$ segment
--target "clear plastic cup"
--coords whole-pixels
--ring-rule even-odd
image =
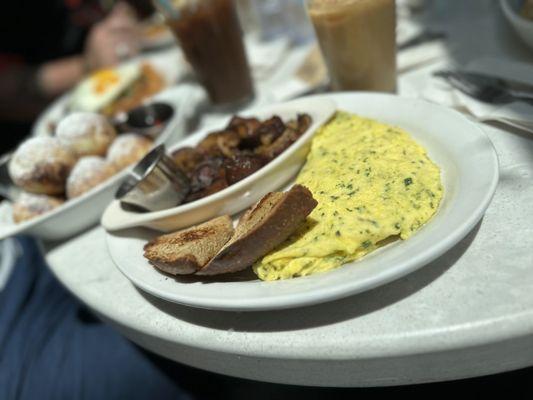
[[[357,90],[391,92],[396,92],[396,46],[395,35],[396,23],[395,0],[307,0],[307,9],[315,30],[319,45],[328,70],[332,90]]]
[[[219,106],[232,106],[242,104],[253,98],[254,92],[252,79],[242,37],[242,33],[235,5],[233,0],[155,0],[155,4],[165,17],[168,25],[178,40],[186,58],[193,68],[199,80],[205,88],[213,104]]]

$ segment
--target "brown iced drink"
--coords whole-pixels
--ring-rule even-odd
[[[395,0],[308,0],[308,11],[314,26],[322,53],[327,66],[333,90],[360,90],[394,92],[396,88],[396,54],[395,31],[396,25]]]
[[[253,85],[242,37],[242,33],[233,0],[174,0],[173,5],[178,12],[172,17],[167,16],[167,22],[177,38],[186,57],[192,66],[198,78],[206,89],[213,103],[219,105],[228,105],[243,102],[253,97]]]

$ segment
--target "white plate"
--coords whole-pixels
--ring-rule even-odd
[[[188,68],[183,58],[181,51],[177,47],[169,50],[163,51],[147,56],[141,56],[131,61],[131,63],[149,62],[154,68],[164,78],[166,86],[169,87],[177,82],[178,79],[186,72]],[[71,93],[70,91],[65,94],[54,101],[42,112],[33,125],[31,135],[34,136],[46,136],[53,135],[48,126],[52,123],[56,124],[66,115],[65,111],[69,103]]]
[[[270,191],[276,190],[293,178],[302,166],[306,158],[311,140],[316,130],[332,116],[336,109],[336,104],[329,100],[307,98],[248,111],[238,114],[244,116],[253,116],[263,120],[277,114],[284,121],[296,118],[299,113],[308,113],[312,119],[312,124],[304,134],[281,154],[263,168],[239,182],[219,192],[199,200],[162,211],[146,213],[133,212],[122,209],[120,202],[116,200],[112,202],[103,214],[101,222],[104,228],[111,231],[139,226],[148,227],[162,231],[171,231],[190,226],[221,215],[232,215],[249,207]],[[187,146],[194,146],[209,133],[223,128],[228,122],[211,126],[192,135],[177,145],[172,150]]]
[[[340,109],[352,112],[406,129],[415,139],[427,149],[430,156],[441,168],[445,194],[439,210],[432,220],[408,240],[395,242],[357,261],[345,265],[327,273],[283,281],[267,282],[256,280],[233,282],[201,282],[192,277],[181,279],[173,279],[156,271],[143,257],[143,246],[154,233],[141,229],[134,229],[117,234],[109,233],[107,237],[108,247],[112,258],[118,267],[135,285],[149,293],[166,300],[195,307],[214,309],[243,311],[280,309],[308,305],[333,300],[358,293],[392,281],[420,268],[441,255],[464,237],[482,217],[494,193],[498,180],[498,161],[492,143],[480,128],[455,111],[422,101],[390,95],[361,93],[357,94],[346,93],[316,96],[315,99],[335,100]]]
[[[12,213],[11,206],[8,202],[3,202],[0,208],[0,239],[22,233],[29,234],[47,240],[57,240],[67,238],[93,225],[98,222],[104,209],[112,200],[116,191],[122,180],[127,175],[127,170],[123,170],[106,181],[79,197],[69,201],[51,212],[25,222],[15,224],[11,217]],[[163,143],[172,144],[179,140],[185,132],[185,125],[189,110],[187,105],[189,93],[176,88],[167,90],[156,95],[153,99],[162,100],[173,105],[176,113],[154,143],[158,144]]]

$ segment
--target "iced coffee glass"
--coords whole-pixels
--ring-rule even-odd
[[[360,90],[390,92],[396,92],[396,54],[395,31],[396,25],[395,0],[307,0],[308,12],[316,33],[320,48],[328,70],[332,90]]]
[[[157,7],[162,13],[180,45],[186,58],[193,68],[198,79],[205,88],[213,104],[217,106],[224,106],[233,107],[252,99],[254,93],[252,79],[242,37],[242,33],[236,9],[233,0],[153,0]]]

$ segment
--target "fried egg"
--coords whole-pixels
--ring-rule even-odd
[[[141,75],[142,70],[140,64],[127,64],[125,65],[111,69],[103,69],[96,72],[81,82],[75,89],[72,95],[71,102],[71,106],[73,110],[80,111],[97,112],[108,106],[129,88]]]
[[[393,239],[407,239],[423,226],[436,213],[443,195],[443,188],[438,166],[432,162],[423,148],[401,129],[344,112],[338,112],[334,118],[318,132],[313,141],[306,163],[297,178],[297,182],[309,188],[318,204],[305,223],[282,245],[255,263],[254,270],[260,279],[269,281],[309,275],[330,270],[360,258]]]

